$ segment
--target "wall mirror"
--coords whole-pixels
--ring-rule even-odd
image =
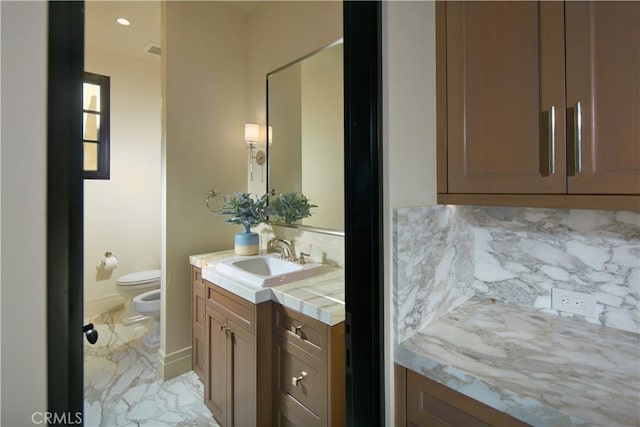
[[[312,216],[301,221],[301,226],[340,232],[344,231],[344,171],[343,44],[341,39],[292,63],[267,74],[267,152],[268,168],[267,189],[276,189],[279,193],[302,192],[318,207],[312,209]]]

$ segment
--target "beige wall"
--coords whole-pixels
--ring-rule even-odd
[[[337,1],[264,1],[257,4],[247,14],[248,59],[247,70],[247,104],[246,121],[258,123],[264,128],[266,124],[266,74],[322,47],[342,37],[342,3]],[[266,192],[266,185],[255,179],[248,184],[248,191],[260,194]],[[277,142],[277,135],[273,138]]]
[[[110,146],[110,180],[84,180],[84,268],[85,316],[105,312],[111,306],[122,301],[116,291],[115,282],[118,276],[140,270],[160,268],[160,213],[161,123],[160,58],[139,59],[105,52],[87,46],[85,50],[85,71],[110,76],[111,105]],[[98,268],[105,251],[110,251],[118,257],[118,267],[110,272]],[[91,27],[87,25],[86,30],[91,32]]]
[[[393,316],[392,268],[393,264],[393,208],[436,204],[436,159],[435,64],[435,1],[408,2],[396,1],[383,3],[383,142],[384,160],[385,282],[385,319],[386,403],[387,425],[393,425]]]
[[[226,193],[246,188],[247,155],[243,140],[244,123],[247,119],[246,110],[246,19],[243,11],[224,2],[163,2],[162,9],[162,80],[164,132],[162,146],[162,192],[161,241],[162,287],[163,291],[160,359],[164,378],[169,378],[191,369],[190,270],[188,255],[233,248],[233,235],[241,228],[224,223],[224,217],[212,215],[202,203],[213,186]]]
[[[302,63],[302,192],[318,207],[313,209],[313,218],[304,219],[302,223],[330,229],[344,230],[344,158],[343,61],[343,46],[340,44],[320,52]]]
[[[1,235],[1,360],[2,384],[0,425],[19,426],[31,425],[32,412],[46,410],[46,341],[45,307],[46,289],[45,284],[46,254],[46,102],[47,68],[47,4],[43,2],[17,2],[1,1],[0,5],[1,23],[1,88],[2,94],[1,141]]]

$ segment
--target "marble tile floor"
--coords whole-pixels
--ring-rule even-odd
[[[218,426],[203,402],[204,386],[192,371],[167,381],[162,381],[157,370],[157,353],[147,353],[143,347],[142,338],[150,324],[145,323],[129,326],[122,325],[119,320],[121,312],[109,312],[86,320],[94,323],[99,335],[98,343],[91,345],[85,341],[84,425],[89,427],[124,426],[140,427],[185,426]]]

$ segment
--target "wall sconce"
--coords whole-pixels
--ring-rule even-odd
[[[257,147],[259,143],[260,128],[258,124],[254,123],[245,123],[244,140],[246,144],[249,151],[249,156],[250,178],[253,182],[253,160],[255,160],[257,165],[263,166],[265,162],[266,158],[264,151],[258,150],[254,155],[254,151]],[[264,178],[262,173],[262,182],[264,182]]]

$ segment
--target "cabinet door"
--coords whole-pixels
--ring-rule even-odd
[[[194,335],[192,342],[192,367],[193,371],[197,374],[200,380],[204,383],[205,379],[206,348],[205,342],[200,338]]]
[[[579,2],[566,2],[566,53],[569,150],[569,172],[568,189],[570,193],[597,194],[640,194],[640,3],[636,1],[622,2],[607,1]],[[579,101],[581,106],[581,134],[577,131],[576,106]]]
[[[256,426],[256,394],[257,390],[256,377],[256,370],[255,337],[232,321],[228,321],[229,331],[230,364],[228,368],[230,373],[229,384],[229,394],[231,398],[227,406],[229,415],[228,426]]]
[[[225,317],[213,309],[206,307],[206,314],[207,321],[206,326],[206,338],[207,354],[205,368],[205,404],[209,408],[213,415],[222,425],[226,425],[228,398],[227,379],[228,350],[227,341],[228,331]]]
[[[192,368],[203,382],[204,380],[204,367],[206,352],[205,345],[205,325],[206,321],[205,302],[205,297],[204,282],[193,282],[192,320]]]
[[[566,192],[565,141],[564,34],[564,7],[562,2],[446,2],[447,117],[448,193],[526,193],[537,194]],[[553,106],[556,115],[550,115]],[[553,129],[549,124],[554,119]]]

